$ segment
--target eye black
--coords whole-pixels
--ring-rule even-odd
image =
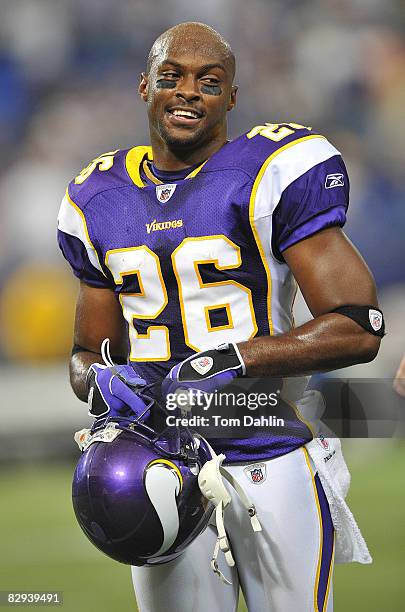
[[[206,93],[205,94],[218,96],[222,94],[222,90],[218,82],[213,82],[212,84],[210,83],[204,83],[201,85],[201,89],[202,93]]]
[[[172,79],[166,78],[162,78],[157,81],[156,86],[159,88],[166,89],[175,88],[176,86],[176,81]]]

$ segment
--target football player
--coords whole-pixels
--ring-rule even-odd
[[[123,380],[154,382],[164,379],[163,393],[171,393],[189,384],[211,392],[238,376],[275,377],[306,375],[375,359],[384,327],[373,279],[363,259],[342,232],[348,204],[349,182],[340,152],[322,136],[299,123],[268,123],[253,127],[232,142],[227,139],[227,114],[236,106],[235,59],[229,44],[213,29],[201,23],[183,23],[162,34],[153,45],[138,90],[146,106],[150,130],[150,145],[110,151],[94,159],[69,185],[60,210],[58,230],[60,248],[80,281],[70,373],[73,390],[82,401],[89,400],[93,416],[130,413],[123,387],[111,385],[111,372],[99,365],[102,339],[110,338],[115,362]],[[155,567],[134,567],[132,575],[140,611],[236,611],[240,584],[250,612],[332,610],[332,575],[334,559],[334,529],[328,499],[305,446],[314,438],[312,430],[296,411],[296,435],[254,434],[245,439],[219,438],[209,440],[216,451],[225,453],[227,469],[252,497],[264,531],[252,535],[248,517],[236,498],[228,512],[226,526],[236,565],[222,570],[233,586],[224,585],[214,576],[207,563],[216,539],[214,527],[208,527],[177,560]],[[314,319],[295,328],[291,309],[298,283]]]

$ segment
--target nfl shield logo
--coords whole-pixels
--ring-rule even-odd
[[[369,317],[370,323],[372,327],[375,331],[379,331],[381,329],[382,325],[382,315],[380,312],[370,308],[369,313]]]
[[[160,185],[156,186],[156,195],[158,200],[162,203],[164,203],[168,201],[172,196],[177,186],[176,184],[167,184],[165,185]]]
[[[262,481],[263,479],[263,474],[261,468],[257,468],[251,471],[251,477],[253,482],[257,483]]]
[[[266,466],[263,462],[258,464],[255,464],[248,466],[244,469],[245,474],[250,481],[254,484],[260,484],[266,480]]]
[[[207,373],[212,367],[214,362],[212,358],[208,356],[204,356],[199,358],[195,359],[190,362],[191,367],[200,374],[203,375]]]
[[[324,450],[328,451],[329,449],[329,443],[328,441],[323,434],[320,434],[318,438],[318,441]]]

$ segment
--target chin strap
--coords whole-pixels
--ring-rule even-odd
[[[231,502],[231,497],[224,483],[223,478],[234,488],[241,502],[247,511],[250,518],[251,525],[254,532],[261,532],[262,528],[256,513],[256,510],[254,505],[239,483],[222,465],[225,458],[224,454],[217,455],[211,447],[210,448],[213,458],[204,464],[198,476],[198,481],[202,494],[216,506],[215,515],[216,526],[218,535],[211,561],[211,567],[215,574],[225,583],[229,585],[232,584],[219,569],[217,561],[219,551],[223,552],[228,566],[233,567],[235,564],[230,547],[224,524],[224,510]]]

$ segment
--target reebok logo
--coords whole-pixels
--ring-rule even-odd
[[[146,224],[147,233],[150,234],[151,232],[165,230],[178,228],[183,226],[183,220],[181,219],[162,222],[157,222],[156,219],[149,223]]]
[[[334,174],[329,174],[326,176],[325,183],[325,188],[328,189],[341,186],[344,186],[344,175],[341,173],[332,173]]]

